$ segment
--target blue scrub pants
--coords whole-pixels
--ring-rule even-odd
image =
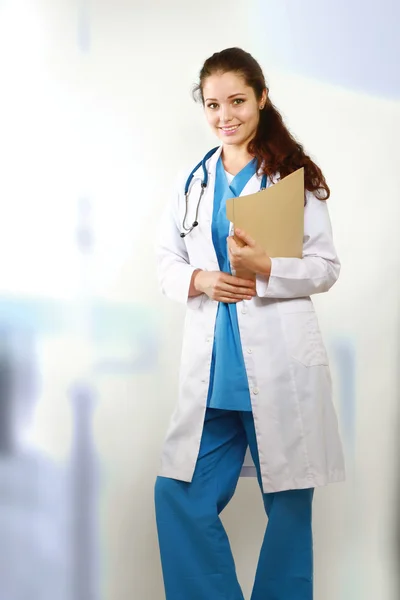
[[[252,413],[214,409],[207,409],[199,455],[192,482],[188,483],[164,477],[157,477],[155,489],[156,516],[165,590],[167,600],[243,600],[243,594],[237,579],[234,561],[227,536],[219,516],[233,496],[240,474],[246,450],[249,445],[256,468],[260,485],[260,469],[254,424]],[[268,524],[262,546],[251,600],[313,600],[312,508],[313,488],[263,494],[263,500],[268,519]]]

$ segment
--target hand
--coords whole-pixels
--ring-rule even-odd
[[[194,286],[196,290],[206,295],[213,300],[226,303],[236,303],[245,299],[250,300],[256,295],[255,282],[238,278],[226,273],[218,271],[199,271],[195,277],[194,282]]]
[[[244,232],[239,229],[235,230],[235,235],[243,246],[241,246],[235,241],[234,237],[228,237],[228,243],[229,259],[232,266],[235,270],[246,270],[257,274],[270,275],[271,267],[271,260],[266,251]]]

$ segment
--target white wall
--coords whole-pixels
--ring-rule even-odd
[[[112,334],[93,348],[90,331],[84,339],[77,324],[87,313],[68,307],[63,333],[40,336],[42,385],[34,435],[38,445],[56,461],[66,461],[71,443],[71,426],[67,397],[71,379],[84,375],[96,388],[98,396],[94,424],[95,440],[101,467],[100,519],[101,527],[101,586],[103,599],[163,598],[153,510],[153,488],[162,440],[176,397],[182,311],[160,298],[155,281],[152,243],[157,217],[182,166],[197,162],[214,142],[204,123],[200,107],[191,102],[190,91],[204,59],[213,52],[232,45],[242,45],[260,59],[269,81],[272,99],[284,113],[291,128],[321,164],[333,191],[330,206],[336,241],[343,265],[341,280],[330,294],[316,300],[332,361],[337,405],[343,425],[348,417],[340,391],[343,375],[334,351],[339,339],[355,347],[355,427],[345,439],[350,482],[318,491],[315,504],[316,600],[394,598],[391,540],[394,525],[395,423],[397,418],[398,294],[399,241],[398,237],[400,176],[396,167],[396,142],[400,134],[400,103],[362,94],[285,71],[270,58],[248,1],[159,2],[38,0],[33,4],[5,1],[0,6],[1,73],[8,92],[0,97],[0,154],[4,170],[0,185],[0,201],[4,217],[0,221],[0,289],[3,296],[12,293],[25,298],[49,296],[59,299],[87,298],[143,313],[150,333],[155,329],[158,356],[130,373],[94,374],[90,367],[93,357],[128,359],[141,357],[143,338],[115,339]],[[224,516],[244,590],[249,595],[265,521],[259,492],[253,479],[244,479]],[[83,195],[93,204],[90,217],[95,239],[93,256],[83,269],[75,244],[77,201]],[[86,296],[79,277],[85,277]]]

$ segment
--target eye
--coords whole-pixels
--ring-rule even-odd
[[[206,106],[210,109],[213,110],[216,108],[217,108],[218,104],[216,103],[210,103]]]
[[[245,100],[241,98],[237,98],[234,100],[234,104],[238,105],[244,103],[245,101]]]

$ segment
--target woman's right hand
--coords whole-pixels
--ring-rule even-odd
[[[194,278],[194,286],[197,291],[205,294],[213,300],[225,303],[236,303],[244,299],[251,300],[256,294],[256,286],[255,281],[248,280],[239,278],[223,272],[217,271],[199,271]]]

